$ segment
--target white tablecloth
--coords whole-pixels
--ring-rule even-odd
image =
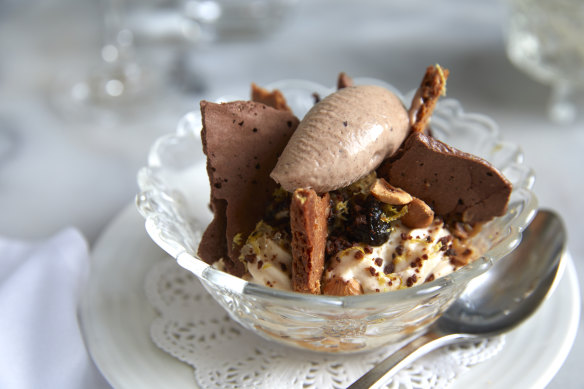
[[[0,335],[0,387],[14,389],[59,388],[107,388],[107,384],[95,368],[85,347],[77,318],[77,309],[82,291],[87,281],[89,266],[89,255],[87,241],[77,229],[69,228],[43,241],[22,241],[0,238]]]

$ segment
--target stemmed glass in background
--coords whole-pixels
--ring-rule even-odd
[[[173,67],[180,53],[190,53],[196,50],[197,26],[184,16],[174,0],[100,0],[101,10],[99,22],[103,31],[100,47],[77,49],[68,53],[68,69],[55,79],[50,91],[49,102],[57,116],[63,120],[66,133],[89,147],[122,155],[133,160],[143,157],[155,139],[175,128],[177,120],[194,106],[193,92],[198,93],[202,84],[196,71],[186,65],[180,69],[180,74]],[[95,59],[89,63],[84,55]],[[185,93],[185,85],[190,85],[190,90]]]
[[[203,77],[193,70],[192,53],[198,51],[198,45],[213,44],[223,40],[247,40],[265,37],[282,24],[282,19],[296,0],[150,0],[146,1],[130,0],[100,0],[103,10],[103,39],[98,66],[81,76],[68,74],[61,78],[52,94],[53,104],[65,119],[75,119],[110,125],[117,125],[129,120],[133,122],[145,115],[152,114],[152,104],[158,104],[171,95],[175,97],[182,92],[200,93],[204,86]],[[135,42],[145,43],[140,47],[156,48],[160,50],[148,66],[137,60]]]
[[[509,0],[509,10],[507,32],[507,53],[512,63],[535,79],[552,87],[552,93],[549,103],[548,111],[551,119],[561,123],[570,123],[576,118],[580,101],[584,93],[584,2],[580,0]]]
[[[55,106],[63,118],[68,121],[88,121],[102,125],[116,125],[130,119],[135,119],[137,114],[141,113],[146,105],[145,100],[151,99],[156,93],[159,87],[155,72],[147,71],[136,59],[134,44],[134,34],[126,25],[126,0],[100,0],[99,4],[102,9],[103,24],[102,41],[98,63],[89,69],[83,69],[78,75],[74,72],[64,75],[57,81],[51,97]]]

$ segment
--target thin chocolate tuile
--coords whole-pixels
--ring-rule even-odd
[[[455,149],[438,140],[418,132],[412,132],[395,157],[385,162],[378,170],[378,175],[427,203],[437,215],[447,216],[466,223],[474,223],[485,222],[505,213],[512,187],[508,180],[496,169],[486,161],[475,156]]]
[[[298,124],[298,119],[290,112],[275,109],[256,102],[241,101],[219,104],[202,101],[201,108],[203,123],[201,134],[203,150],[207,157],[207,169],[211,186],[211,207],[214,212],[214,218],[204,234],[198,252],[199,256],[210,264],[219,258],[224,258],[227,269],[240,276],[244,269],[238,259],[240,247],[234,243],[234,237],[239,233],[244,241],[260,219],[277,185],[269,176],[279,156]]]

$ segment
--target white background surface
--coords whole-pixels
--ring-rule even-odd
[[[400,2],[350,1],[301,1],[288,20],[271,36],[255,41],[222,42],[214,45],[164,45],[143,39],[138,41],[138,53],[144,65],[159,66],[172,63],[178,50],[186,50],[191,69],[205,81],[207,88],[201,93],[181,93],[169,77],[164,94],[149,107],[148,114],[122,126],[104,129],[100,124],[88,121],[72,122],[60,117],[50,103],[51,86],[60,74],[68,74],[96,63],[99,49],[99,7],[87,1],[61,0],[37,0],[24,2],[0,0],[0,129],[8,130],[10,151],[6,157],[0,157],[0,235],[18,238],[45,238],[67,226],[78,227],[91,245],[109,221],[132,200],[136,192],[135,176],[138,168],[145,164],[148,147],[157,136],[173,130],[179,118],[203,97],[211,99],[226,94],[246,95],[251,80],[261,85],[284,78],[300,78],[333,85],[340,70],[354,76],[369,76],[386,80],[405,91],[417,86],[426,66],[438,63],[451,70],[447,95],[462,101],[466,110],[487,114],[499,123],[504,139],[521,144],[528,164],[535,169],[537,176],[535,190],[542,206],[556,209],[565,220],[570,236],[569,244],[582,286],[584,270],[584,210],[581,198],[583,191],[584,107],[578,122],[568,126],[553,125],[545,116],[545,106],[549,91],[514,68],[505,57],[503,35],[504,3],[495,1],[466,2],[461,0]],[[569,357],[549,388],[580,388],[580,365],[584,357],[584,334],[580,323],[580,333]],[[105,136],[116,133],[117,140]]]

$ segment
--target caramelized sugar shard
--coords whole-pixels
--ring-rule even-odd
[[[438,99],[446,93],[446,83],[449,73],[449,69],[444,69],[438,65],[428,67],[421,83],[412,101],[409,112],[411,128],[413,132],[422,132],[426,131],[431,117]]]
[[[285,111],[292,112],[292,111],[287,104],[287,102],[284,96],[280,90],[276,89],[270,92],[266,89],[259,86],[252,82],[251,87],[251,100],[257,102],[262,103],[266,105],[276,109]]]

